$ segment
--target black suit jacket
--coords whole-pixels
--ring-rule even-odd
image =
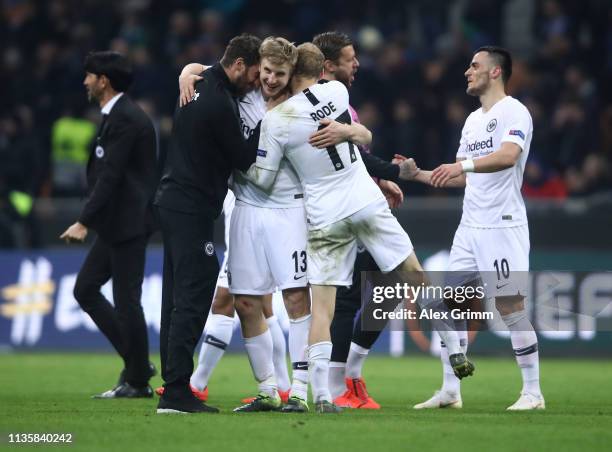
[[[88,198],[79,219],[80,223],[96,231],[101,238],[110,243],[117,243],[144,234],[148,234],[153,230],[152,199],[156,185],[156,138],[152,120],[124,93],[114,105],[110,113],[101,125],[97,138],[93,144],[87,166]]]

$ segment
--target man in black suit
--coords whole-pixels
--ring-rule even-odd
[[[88,197],[77,222],[70,226],[60,237],[68,242],[75,241],[82,242],[91,228],[98,234],[77,277],[73,295],[124,360],[124,368],[116,387],[95,397],[101,398],[138,397],[152,397],[152,391],[148,383],[155,370],[149,362],[147,329],[140,301],[144,274],[146,244],[153,228],[152,199],[156,184],[156,136],[151,119],[125,93],[132,81],[131,69],[125,57],[115,51],[91,52],[85,60],[86,76],[84,82],[89,100],[95,100],[102,108],[102,121],[87,165]],[[110,278],[113,283],[114,308],[99,290]]]
[[[254,133],[248,143],[241,132],[237,102],[238,98],[254,88],[258,75],[260,40],[253,35],[242,35],[232,39],[226,49],[222,60],[203,73],[202,79],[196,84],[194,97],[186,106],[176,108],[171,142],[155,201],[158,210],[164,243],[164,258],[160,350],[164,388],[158,407],[157,413],[194,413],[219,411],[202,403],[190,391],[189,382],[193,369],[193,353],[207,318],[219,271],[219,266],[213,243],[213,222],[220,215],[230,173],[235,168],[246,171],[255,159],[259,133]]]

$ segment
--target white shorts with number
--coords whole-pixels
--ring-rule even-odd
[[[229,285],[231,294],[262,295],[273,293],[277,288],[280,290],[307,286],[306,223],[305,207],[289,208],[268,208],[256,207],[237,200],[231,219],[230,235],[231,249],[229,256]]]
[[[223,206],[224,222],[224,230],[225,250],[223,260],[217,282],[217,287],[229,288],[228,280],[227,276],[228,268],[229,244],[230,226],[231,217],[234,207],[236,198],[232,191],[228,190],[227,194],[224,200]]]
[[[413,251],[413,246],[408,236],[388,207],[386,200],[382,198],[344,219],[319,229],[309,230],[308,235],[308,279],[311,284],[325,285],[348,286],[352,284],[353,269],[358,245],[363,245],[372,256],[382,272],[389,272],[393,270],[407,258]]]
[[[472,272],[479,274],[485,288],[487,298],[494,298],[500,296],[527,295],[530,245],[528,225],[505,228],[476,228],[460,225],[455,234],[450,254],[448,268],[450,278]]]

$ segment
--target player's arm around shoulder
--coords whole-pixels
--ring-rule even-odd
[[[348,141],[361,146],[369,146],[372,141],[372,133],[364,126],[358,123],[344,124],[337,121],[326,118],[319,121],[320,129],[309,137],[309,144],[319,149],[323,149],[330,146],[334,146],[343,142]]]
[[[369,146],[372,141],[372,133],[364,125],[354,122],[346,123],[326,118],[319,121],[321,128],[309,138],[309,144],[319,149],[323,149],[330,146],[334,146],[343,142],[348,141],[361,146]],[[331,81],[325,84],[333,89],[334,93],[334,97],[338,102],[338,109],[349,111],[349,95],[346,86],[340,82],[336,81]]]
[[[185,105],[194,99],[196,82],[202,80],[201,74],[205,71],[210,68],[210,66],[206,66],[199,63],[189,63],[184,67],[179,76],[179,103],[181,107]]]

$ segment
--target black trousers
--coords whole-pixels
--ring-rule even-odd
[[[365,251],[357,254],[353,272],[353,284],[349,287],[338,287],[334,315],[331,326],[331,340],[333,345],[332,349],[331,362],[347,362],[351,341],[365,348],[371,348],[380,335],[382,331],[366,331],[362,330],[361,317],[362,310],[361,295],[362,289],[361,272],[368,271],[381,271],[369,252]]]
[[[162,374],[166,390],[163,397],[179,397],[192,395],[188,387],[190,377],[193,371],[193,353],[202,333],[212,301],[219,271],[219,265],[213,245],[214,218],[203,215],[192,215],[157,207],[163,237],[164,253],[160,347]]]
[[[147,328],[141,304],[142,283],[144,277],[145,255],[148,236],[141,236],[116,244],[107,243],[99,237],[96,238],[78,274],[74,289],[75,298],[83,310],[87,312],[99,329],[109,340],[124,361],[126,381],[135,386],[143,386],[147,384],[150,377]],[[110,279],[112,278],[114,307],[102,294],[100,289]]]

